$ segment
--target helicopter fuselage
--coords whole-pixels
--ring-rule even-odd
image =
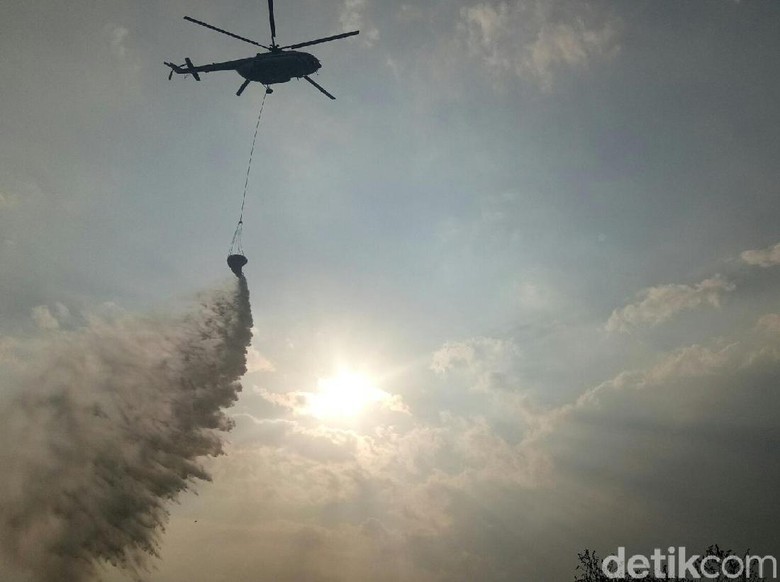
[[[291,50],[267,52],[259,54],[236,67],[236,71],[245,79],[267,85],[287,82],[294,78],[300,78],[312,74],[322,67],[319,60],[309,53]]]

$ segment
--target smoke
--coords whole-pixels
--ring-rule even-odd
[[[91,578],[100,564],[111,563],[140,578],[146,570],[149,556],[156,556],[160,537],[168,517],[167,504],[200,480],[210,480],[197,458],[222,454],[221,432],[232,429],[232,423],[222,410],[236,400],[241,387],[238,380],[246,371],[246,351],[251,339],[252,318],[246,281],[242,278],[234,285],[203,297],[196,308],[180,318],[120,318],[109,321],[94,319],[80,331],[54,332],[51,339],[11,344],[0,339],[0,388],[4,394],[0,409],[0,571],[4,580],[43,582],[68,580],[75,582]]]

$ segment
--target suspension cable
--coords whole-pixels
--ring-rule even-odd
[[[243,218],[248,187],[248,183],[251,169],[258,131],[265,103],[268,93],[264,92],[263,98],[261,104],[258,115],[251,148],[243,193],[240,215],[232,240],[229,254],[243,254],[242,242]]]

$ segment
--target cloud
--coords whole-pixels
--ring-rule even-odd
[[[214,486],[220,490],[227,487],[226,495],[238,495],[253,504],[273,506],[278,514],[292,516],[304,507],[338,505],[343,516],[351,516],[356,509],[368,504],[372,509],[371,514],[401,531],[427,535],[440,535],[451,526],[448,491],[475,491],[488,484],[500,484],[530,488],[538,487],[547,478],[549,463],[547,456],[526,444],[511,442],[496,432],[488,419],[477,416],[471,417],[443,414],[436,423],[422,423],[407,429],[389,425],[379,426],[367,434],[318,426],[305,426],[303,419],[281,422],[259,422],[252,427],[261,438],[254,446],[230,451],[228,457],[220,460]],[[247,489],[245,493],[235,491],[237,477]],[[256,499],[256,491],[262,491],[262,499]],[[244,480],[249,472],[253,475],[249,481]],[[257,512],[268,513],[258,507]]]
[[[294,391],[282,393],[269,390],[262,387],[258,389],[258,394],[265,400],[279,407],[285,408],[293,411],[305,407],[305,399],[302,393],[298,391]]]
[[[719,276],[715,276],[692,286],[679,284],[663,285],[649,288],[638,293],[637,301],[622,308],[614,310],[606,324],[606,330],[612,332],[627,332],[634,328],[645,325],[654,326],[667,321],[680,312],[693,309],[707,305],[719,308],[722,294],[735,290],[735,285]]]
[[[337,428],[295,412],[305,404],[305,394],[259,389],[265,400],[275,402],[266,419],[253,412],[240,414],[238,430],[242,442],[213,464],[214,484],[199,496],[198,507],[209,507],[218,522],[213,539],[224,538],[224,523],[248,529],[236,535],[238,544],[252,557],[241,560],[222,555],[223,575],[242,580],[252,568],[278,580],[309,579],[316,575],[347,581],[379,578],[397,565],[387,578],[417,581],[447,580],[562,579],[573,567],[551,555],[556,551],[572,557],[586,544],[607,544],[620,535],[641,536],[656,525],[652,518],[665,503],[675,507],[674,528],[665,532],[688,541],[693,525],[705,523],[697,513],[710,511],[713,490],[719,499],[732,499],[748,486],[765,493],[770,489],[747,473],[718,478],[718,471],[751,455],[772,463],[773,421],[766,407],[769,390],[780,374],[777,337],[764,335],[763,327],[744,331],[743,336],[688,345],[661,355],[653,364],[617,373],[605,382],[590,386],[567,404],[523,416],[506,390],[473,390],[484,375],[503,370],[510,380],[500,385],[517,386],[525,355],[515,341],[483,336],[445,344],[431,355],[428,373],[436,382],[423,386],[429,392],[441,383],[443,393],[469,396],[468,405],[425,416],[413,403],[410,416],[384,423],[377,415],[348,428]],[[721,529],[757,523],[749,514],[733,516],[720,513]],[[279,381],[295,363],[275,358],[279,370],[268,381]],[[217,567],[204,563],[200,580],[212,579]],[[364,566],[381,559],[383,572],[374,576]],[[330,569],[334,554],[345,560],[339,573]],[[680,493],[694,481],[696,500]],[[759,450],[751,450],[750,427],[754,427]],[[251,562],[240,573],[230,569]],[[160,582],[178,579],[173,573]]]
[[[529,2],[512,1],[482,2],[461,9],[459,27],[465,36],[470,52],[480,57],[494,73],[500,75],[511,74],[536,80],[543,89],[551,89],[555,75],[559,70],[585,68],[592,60],[614,53],[618,48],[619,20],[584,3],[570,3],[546,0],[533,0]]]
[[[59,322],[52,314],[46,305],[42,305],[32,308],[32,317],[38,328],[45,330],[53,330],[59,328]]]
[[[65,323],[71,319],[70,311],[63,303],[56,302],[54,305],[55,313],[54,315],[48,306],[44,305],[37,306],[32,309],[32,318],[39,329],[46,330],[55,330],[60,328],[61,324]]]
[[[735,339],[717,338],[708,345],[696,344],[684,346],[662,355],[655,364],[646,368],[622,371],[612,378],[586,390],[572,403],[553,409],[542,415],[537,425],[540,429],[534,438],[553,432],[562,421],[580,409],[592,408],[609,399],[611,394],[625,391],[668,389],[688,382],[706,385],[706,380],[711,380],[713,385],[728,389],[739,389],[735,384],[729,384],[728,378],[757,370],[769,369],[772,376],[780,376],[780,344],[780,314],[768,314],[760,318],[754,329],[742,337]]]
[[[612,379],[588,390],[580,396],[572,407],[568,406],[560,409],[567,412],[572,409],[596,402],[603,393],[631,388],[640,389],[676,381],[711,376],[731,367],[737,367],[745,356],[738,351],[739,343],[733,343],[723,346],[708,347],[699,345],[687,346],[671,352],[655,365],[645,370],[628,371],[622,372]]]
[[[237,541],[252,557],[242,561],[223,554],[221,575],[243,580],[253,568],[275,579],[378,579],[397,565],[387,578],[429,582],[435,580],[563,579],[574,567],[559,559],[561,552],[573,558],[584,545],[607,544],[623,534],[644,543],[660,507],[675,506],[674,528],[664,532],[687,541],[715,500],[733,499],[748,486],[766,494],[770,486],[750,485],[747,472],[718,479],[721,461],[739,464],[752,454],[770,463],[775,431],[765,407],[775,396],[766,394],[780,374],[776,314],[767,314],[737,336],[725,339],[709,338],[660,354],[644,352],[635,368],[625,363],[622,352],[595,373],[577,353],[590,339],[612,350],[617,338],[605,338],[597,322],[571,335],[549,337],[564,344],[535,347],[523,339],[477,336],[442,344],[409,378],[414,389],[404,393],[408,414],[392,415],[378,407],[347,423],[329,422],[305,413],[325,359],[302,337],[296,337],[294,350],[263,348],[272,357],[276,372],[261,376],[262,386],[244,398],[230,454],[209,465],[216,481],[200,496],[196,506],[222,526],[247,527]],[[686,309],[718,304],[733,285],[718,276],[696,284],[662,286],[642,291],[631,309],[616,310],[626,326],[652,325]],[[541,407],[523,382],[541,367],[574,369],[572,374],[558,374],[542,384],[551,391],[568,382],[567,393]],[[720,515],[723,524],[737,532],[751,517]],[[540,288],[529,286],[520,290],[531,305],[539,301]],[[199,580],[213,579],[217,566],[203,563]],[[362,567],[380,559],[384,571],[377,576]],[[345,561],[337,573],[328,562],[335,554]],[[181,565],[161,582],[181,579]],[[701,474],[685,470],[701,462]],[[750,443],[752,426],[757,439],[769,440]],[[688,492],[700,497],[682,502]]]
[[[517,387],[519,381],[514,377],[518,359],[523,355],[518,345],[511,340],[479,336],[462,342],[447,342],[432,355],[430,369],[440,376],[450,372],[465,371],[471,381],[470,389],[479,392],[486,392],[496,390],[510,390]]]
[[[343,0],[339,18],[342,27],[345,31],[360,30],[360,35],[369,46],[374,44],[379,38],[379,32],[377,28],[371,24],[366,17],[366,13],[368,5],[367,0]]]
[[[225,524],[215,520],[204,520],[201,515],[200,523],[193,525],[191,520],[173,521],[166,560],[152,578],[157,582],[178,582],[185,572],[188,582],[211,582],[216,579],[243,581],[270,580],[277,582],[365,582],[391,582],[402,580],[413,582],[432,582],[440,578],[414,560],[420,552],[418,538],[396,529],[374,517],[328,526],[279,517],[250,524],[239,522]],[[195,547],[210,547],[209,552],[192,552]]]
[[[424,21],[427,17],[426,12],[420,5],[402,4],[396,13],[396,18],[401,22],[405,24],[412,22]]]
[[[765,314],[757,321],[756,328],[761,331],[772,334],[780,334],[780,314]]]
[[[0,192],[0,210],[8,210],[12,209],[19,204],[19,197],[13,194],[6,193]]]
[[[632,527],[611,529],[613,535],[639,535],[650,543],[652,530],[699,545],[727,538],[732,545],[774,547],[778,538],[774,528],[778,513],[776,509],[766,516],[767,500],[773,497],[770,484],[780,478],[774,447],[780,437],[775,415],[780,402],[776,388],[780,379],[780,351],[776,339],[759,341],[748,332],[743,336],[710,345],[693,345],[676,350],[646,369],[622,373],[570,406],[539,441],[539,448],[556,452],[553,456],[557,481],[569,477],[581,495],[594,495],[602,505],[593,518],[603,526],[609,515],[619,508],[632,507],[639,512]],[[652,514],[663,507],[664,522],[655,526]],[[732,503],[732,510],[712,512],[712,506]]]
[[[461,365],[471,370],[476,371],[487,365],[493,365],[519,353],[517,347],[512,341],[481,336],[458,342],[447,342],[432,355],[431,369],[440,374]]]
[[[550,468],[550,461],[547,455],[535,447],[529,446],[530,441],[522,440],[517,444],[512,444],[497,434],[489,422],[483,416],[469,419],[459,419],[455,426],[455,451],[462,456],[464,471],[454,482],[464,485],[464,478],[471,482],[509,483],[514,485],[531,488],[539,486],[548,479]]]
[[[294,416],[311,417],[325,419],[351,418],[360,414],[373,413],[383,410],[395,413],[410,414],[409,407],[405,404],[401,395],[389,393],[377,387],[369,380],[357,375],[344,375],[334,378],[322,378],[318,380],[314,390],[296,390],[285,392],[277,392],[260,387],[257,392],[265,401],[287,410]]]
[[[530,311],[546,311],[551,309],[555,304],[557,299],[555,291],[548,286],[526,281],[516,285],[516,293],[520,306]]]
[[[275,367],[271,361],[261,354],[259,350],[253,346],[250,346],[247,352],[247,373],[264,372],[274,372],[276,371]]]
[[[740,257],[742,261],[750,265],[758,266],[766,268],[780,264],[780,242],[774,245],[763,249],[753,250],[748,250],[741,253]]]
[[[107,25],[105,29],[110,42],[111,52],[117,57],[121,59],[127,55],[127,48],[125,42],[129,34],[129,30],[126,27],[118,25]]]

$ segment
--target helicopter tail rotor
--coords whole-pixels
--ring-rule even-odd
[[[174,73],[181,74],[186,74],[186,71],[181,67],[174,64],[170,62],[165,62],[163,63],[171,69],[171,70],[169,74],[168,79],[171,80]]]

